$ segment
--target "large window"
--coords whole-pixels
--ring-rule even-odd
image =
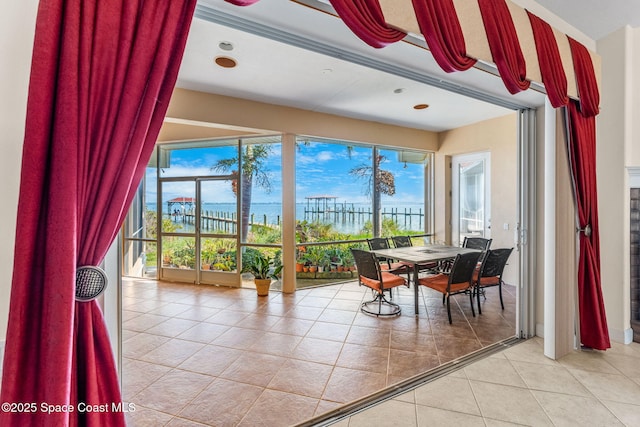
[[[253,286],[242,270],[243,256],[259,251],[275,259],[277,264],[282,262],[282,222],[283,202],[282,145],[279,136],[161,144],[149,166],[147,175],[128,217],[125,231],[126,251],[125,274],[140,276],[152,272],[160,279],[204,283]],[[366,239],[376,236],[408,235],[423,236],[430,231],[425,197],[426,169],[431,153],[309,137],[298,137],[295,146],[295,210],[296,278],[297,288],[354,279],[354,264],[350,249],[354,247],[366,247]]]
[[[296,167],[296,198],[297,288],[351,279],[355,276],[350,247],[366,247],[366,239],[375,236],[410,235],[424,236],[428,228],[425,212],[425,175],[428,153],[416,151],[386,148],[371,145],[299,136],[297,142]]]

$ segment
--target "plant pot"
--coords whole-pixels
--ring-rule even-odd
[[[296,272],[302,272],[304,267],[304,264],[300,263],[296,263]]]
[[[260,296],[266,296],[269,294],[269,290],[271,283],[271,279],[254,279],[255,287],[256,285],[257,295]]]
[[[312,272],[317,272],[318,270],[318,266],[310,266],[309,271]]]
[[[303,268],[303,272],[309,272],[309,267],[305,266]]]

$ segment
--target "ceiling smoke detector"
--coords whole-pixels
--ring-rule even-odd
[[[228,51],[232,51],[234,48],[233,44],[231,42],[223,41],[221,42],[220,42],[218,46],[221,50]]]

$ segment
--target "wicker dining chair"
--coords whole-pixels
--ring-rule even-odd
[[[413,270],[413,265],[405,262],[400,262],[384,257],[378,256],[382,270],[395,274],[407,274],[407,286],[409,286],[409,282],[411,279],[411,274]],[[390,249],[389,240],[383,237],[374,238],[366,239],[370,250]]]
[[[478,251],[457,255],[448,274],[443,273],[432,276],[423,277],[418,280],[418,284],[432,289],[441,293],[446,303],[449,323],[452,324],[452,319],[450,305],[450,296],[458,294],[465,293],[469,295],[472,314],[475,318],[475,313],[473,305],[473,296],[472,292],[473,278],[481,252]]]
[[[502,292],[503,278],[503,273],[508,260],[514,248],[500,248],[502,249],[488,250],[480,267],[474,274],[474,287],[473,292],[477,297],[478,313],[482,314],[480,302],[480,295],[481,293],[486,301],[485,288],[499,286],[499,296],[502,309],[504,311],[504,305]]]
[[[401,309],[399,305],[388,300],[385,296],[385,292],[397,287],[406,285],[406,280],[401,276],[385,271],[381,270],[379,261],[375,254],[363,250],[352,248],[351,251],[355,260],[359,283],[361,285],[370,288],[376,296],[372,300],[361,303],[361,311],[367,314],[378,316],[395,316],[400,315]]]

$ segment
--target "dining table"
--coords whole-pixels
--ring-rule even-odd
[[[455,258],[459,254],[463,254],[473,252],[480,252],[480,250],[454,246],[433,244],[435,245],[401,247],[371,250],[376,256],[404,262],[412,265],[414,271],[413,275],[414,291],[415,315],[419,315],[419,289],[418,282],[420,265],[442,261]]]

